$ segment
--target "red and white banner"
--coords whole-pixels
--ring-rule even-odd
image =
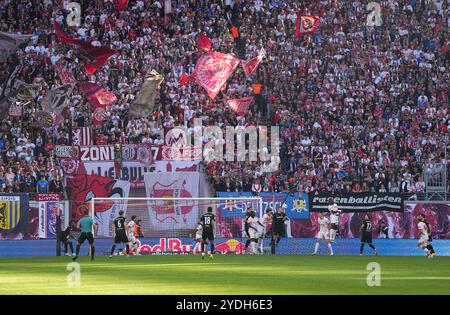
[[[247,78],[250,77],[257,68],[262,60],[266,55],[266,51],[262,47],[257,56],[249,60],[242,60],[241,63],[242,66],[244,71]]]
[[[58,201],[62,200],[62,193],[36,193],[35,196],[35,200],[38,201]]]
[[[247,98],[235,99],[227,100],[226,102],[230,109],[232,109],[236,114],[241,116],[245,114],[248,110],[249,106],[252,102],[253,101],[253,97],[245,97]]]
[[[81,82],[80,87],[83,93],[86,97],[91,105],[91,106],[94,111],[93,120],[93,125],[102,125],[103,121],[106,117],[106,107],[111,104],[117,101],[115,94],[96,84],[91,82]]]
[[[227,81],[241,61],[230,54],[226,54],[210,51],[209,52],[201,56],[198,61],[193,73],[192,76],[197,82],[200,85],[207,91],[208,95],[213,100],[221,90],[221,89],[225,87]]]
[[[93,132],[91,127],[80,127],[78,128],[73,128],[72,131],[72,144],[75,146],[89,146],[93,145]]]
[[[296,28],[295,33],[295,37],[299,37],[301,35],[305,35],[313,33],[316,31],[319,23],[319,18],[314,16],[302,14],[298,14],[297,17]]]
[[[55,65],[56,71],[57,73],[60,78],[62,83],[65,84],[77,83],[77,81],[73,75],[60,63],[58,63]]]
[[[150,224],[152,230],[158,230],[195,229],[198,222],[198,201],[191,200],[187,201],[160,201],[148,200],[148,212]],[[147,197],[162,198],[184,198],[197,197],[199,192],[199,172],[160,172],[158,173],[145,173],[144,179]]]
[[[129,196],[130,182],[126,181],[118,180],[111,178],[92,175],[78,175],[68,181],[68,185],[72,188],[72,195],[73,199],[72,208],[72,213],[75,213],[77,220],[83,216],[85,210],[90,210],[90,199],[93,197],[105,197],[126,198]],[[120,210],[126,211],[127,203],[117,203],[115,204],[111,201],[100,201],[95,203],[95,220],[98,225],[97,235],[106,237],[111,236],[111,218],[115,218]]]

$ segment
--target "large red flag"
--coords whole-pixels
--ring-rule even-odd
[[[319,18],[314,16],[302,14],[298,14],[297,17],[296,28],[295,33],[295,37],[299,37],[301,35],[305,35],[310,34],[316,31],[319,23]]]
[[[253,97],[244,97],[246,98],[236,99],[231,99],[226,101],[226,102],[230,109],[232,109],[236,114],[240,116],[245,115],[245,114],[248,110],[249,106],[252,102],[253,101]]]
[[[55,21],[54,26],[56,34],[61,43],[66,44],[73,44],[77,46],[79,50],[81,56],[85,59],[84,64],[84,68],[86,72],[90,75],[94,73],[99,69],[107,62],[108,58],[117,53],[117,52],[110,49],[106,47],[94,47],[89,43],[85,42],[80,39],[72,38],[67,35]]]
[[[201,56],[198,61],[191,77],[195,79],[199,85],[201,85],[207,92],[210,98],[214,99],[220,91],[226,84],[226,82],[239,64],[240,60],[231,55],[211,51]]]
[[[81,82],[80,87],[83,93],[86,97],[91,105],[91,106],[94,111],[94,116],[93,125],[102,125],[103,121],[106,117],[106,107],[111,104],[115,102],[117,99],[113,93],[106,90],[102,87],[94,83],[88,82]]]
[[[255,71],[262,60],[265,57],[266,53],[263,47],[259,52],[257,57],[251,59],[246,61],[244,60],[240,61],[242,62],[241,64],[244,70],[245,74],[247,78],[251,76],[251,74]]]
[[[61,63],[57,63],[55,66],[57,72],[63,84],[77,83],[77,81],[73,75],[73,74],[68,71]]]
[[[211,47],[211,40],[207,37],[205,33],[201,33],[198,38],[197,42],[197,46],[199,49],[203,49],[207,51],[209,51]]]

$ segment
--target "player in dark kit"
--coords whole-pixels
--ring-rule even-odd
[[[252,211],[252,207],[249,207],[246,212],[244,220],[243,219],[244,225],[244,229],[245,235],[247,239],[244,247],[244,251],[245,253],[248,249],[249,244],[250,246],[251,240],[249,232],[249,228],[248,219],[249,218]]]
[[[285,232],[285,221],[289,220],[285,213],[285,209],[286,205],[284,205],[279,207],[278,212],[274,213],[272,217],[272,232],[271,249],[271,253],[275,255],[275,250]]]
[[[365,244],[366,243],[368,243],[370,247],[374,250],[376,256],[377,254],[378,256],[378,251],[372,243],[372,222],[370,216],[367,214],[365,214],[363,222],[360,229],[361,231],[361,237],[360,254],[362,257]]]
[[[210,249],[211,247],[210,259],[214,258],[213,253],[214,255],[214,240],[215,216],[212,212],[212,207],[208,207],[207,209],[207,213],[203,214],[201,218],[200,219],[200,224],[203,226],[202,237],[201,249],[202,253],[202,259],[204,259],[205,255],[205,245],[208,239],[210,242]]]
[[[109,258],[112,258],[115,249],[117,244],[124,243],[126,244],[126,256],[129,257],[129,241],[127,236],[127,232],[126,230],[128,225],[124,216],[124,212],[125,211],[121,210],[119,212],[119,216],[114,220],[113,225],[114,234],[115,236],[114,241]]]
[[[66,229],[59,232],[58,239],[60,242],[64,244],[64,248],[65,256],[70,256],[70,254],[68,252],[68,247],[69,245],[72,255],[74,255],[75,254],[72,242],[71,242],[70,238],[75,239],[70,233],[70,232],[72,229],[72,225],[69,225]]]

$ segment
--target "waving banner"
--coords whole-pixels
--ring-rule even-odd
[[[152,113],[155,101],[157,89],[164,80],[163,76],[154,70],[152,70],[147,76],[137,96],[135,101],[131,105],[129,110],[131,114],[137,117],[147,116]]]
[[[211,40],[207,37],[205,33],[201,33],[198,38],[197,42],[197,46],[199,49],[203,49],[207,51],[209,51],[211,47]]]
[[[241,61],[241,65],[242,65],[244,71],[247,78],[250,77],[257,68],[262,60],[266,55],[266,52],[263,47],[261,49],[256,57],[246,61],[244,60]]]
[[[236,114],[240,116],[245,115],[245,114],[248,110],[249,106],[252,102],[253,101],[253,97],[245,97],[247,98],[235,99],[227,100],[226,102],[230,109],[232,109]]]
[[[295,37],[299,37],[301,35],[305,35],[313,33],[316,31],[319,23],[319,18],[314,16],[302,14],[298,14],[297,18],[295,34]]]
[[[60,63],[57,63],[55,66],[56,71],[61,80],[62,83],[64,84],[77,83],[77,81],[73,75]]]
[[[73,44],[79,58],[84,60],[84,69],[89,75],[93,74],[104,65],[111,56],[118,53],[106,47],[95,47],[88,43],[76,38],[72,38],[67,35],[55,21],[54,23],[55,32],[60,42],[64,44]]]
[[[316,196],[313,192],[309,197],[310,205],[310,210],[317,212],[327,211],[330,198],[337,204],[338,208],[344,212],[364,212],[383,211],[404,212],[404,203],[403,196],[398,193],[369,193],[359,192],[357,193],[350,193],[339,195],[328,193],[318,193]]]
[[[209,52],[201,56],[198,61],[193,73],[192,76],[197,82],[200,85],[207,91],[208,95],[211,99],[215,98],[222,88],[226,86],[227,81],[241,61],[240,60],[231,55],[210,51]]]
[[[94,111],[93,125],[102,125],[103,121],[106,117],[106,107],[111,104],[118,100],[117,99],[113,92],[108,91],[104,88],[94,83],[90,82],[81,82],[80,87],[83,93],[86,97],[91,105],[91,106]]]
[[[58,87],[52,90],[48,91],[44,98],[42,100],[42,105],[45,111],[49,113],[54,112],[60,117],[64,115],[65,110],[68,109],[67,99],[68,99],[73,89],[74,85],[72,84],[67,84]]]

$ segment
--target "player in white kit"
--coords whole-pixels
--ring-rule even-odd
[[[323,213],[319,213],[318,223],[319,225],[319,231],[316,237],[317,240],[315,245],[315,249],[312,255],[317,255],[318,250],[320,246],[320,241],[323,239],[326,243],[328,247],[330,254],[330,255],[334,255],[330,240],[329,225],[330,227],[330,220],[323,215]]]
[[[419,234],[420,232],[419,237],[418,247],[422,248],[425,252],[428,258],[432,258],[436,255],[434,249],[430,243],[429,240],[429,229],[427,225],[423,216],[419,214],[417,218],[419,222],[418,224]]]
[[[330,198],[329,201],[328,211],[330,212],[330,223],[331,221],[330,230],[330,241],[334,243],[335,241],[336,235],[339,228],[339,217],[341,212],[342,211],[338,209],[338,207],[336,203],[335,204],[332,198]]]
[[[199,223],[197,227],[196,233],[195,236],[195,244],[193,248],[193,254],[197,254],[197,252],[199,252],[201,247],[202,237],[203,230],[203,226]]]
[[[254,212],[253,210],[249,213],[249,217],[247,219],[247,223],[249,227],[249,235],[252,249],[254,255],[258,252],[256,244],[258,243],[258,239],[263,235],[264,231],[264,226],[256,216],[255,210]]]
[[[133,215],[128,223],[127,234],[128,239],[133,250],[134,255],[137,255],[137,240],[135,236],[134,237],[134,232],[136,217],[137,216]]]

